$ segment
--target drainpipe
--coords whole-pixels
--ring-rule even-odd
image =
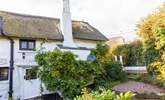
[[[12,100],[13,98],[13,77],[14,63],[14,43],[13,39],[6,35],[5,34],[3,30],[3,26],[2,24],[0,31],[0,32],[2,35],[3,36],[9,40],[10,42],[10,61],[9,74],[9,93],[8,91],[9,95],[9,98],[7,99]],[[2,19],[1,18],[1,20],[2,20]]]
[[[13,77],[14,63],[14,43],[13,39],[9,38],[10,42],[10,61],[9,74],[10,75],[9,78],[9,98],[13,98],[13,94],[12,96],[13,92]]]
[[[7,36],[2,32],[2,35],[7,38],[10,42],[10,61],[9,74],[9,90],[8,94],[9,92],[9,97],[10,99],[9,100],[13,98],[13,94],[12,96],[13,92],[13,77],[14,63],[14,43],[13,39]]]

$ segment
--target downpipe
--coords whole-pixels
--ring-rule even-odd
[[[2,35],[7,38],[10,42],[10,61],[9,74],[9,90],[8,95],[9,93],[8,98],[8,100],[13,100],[13,77],[14,63],[14,40],[11,38],[5,35],[5,34],[2,29]]]

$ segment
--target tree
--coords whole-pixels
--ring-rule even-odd
[[[158,57],[159,59],[159,51],[155,49],[156,44],[155,46],[155,44],[156,40],[153,32],[153,28],[152,28],[154,24],[157,20],[157,15],[155,14],[151,15],[150,15],[141,22],[138,27],[138,33],[139,35],[142,39],[144,50],[143,52],[146,65],[147,65],[151,63],[157,59]]]
[[[164,39],[163,32],[164,28],[163,26],[165,19],[165,15],[164,8],[165,10],[165,5],[163,5],[160,9],[160,11],[154,13],[146,17],[138,26],[138,33],[141,38],[142,38],[144,50],[144,57],[147,65],[157,60],[158,59],[160,59],[162,54],[160,49],[161,49],[164,43],[163,40],[164,42],[163,37]]]
[[[143,42],[144,51],[144,55],[146,63],[148,66],[148,70],[150,74],[156,76],[157,79],[162,80],[165,82],[165,63],[165,3],[160,9],[160,10],[150,15],[143,20],[138,26],[138,33],[141,38],[142,38]]]
[[[164,41],[163,37],[164,39],[163,33],[164,29],[165,15],[165,4],[161,7],[160,7],[159,11],[152,14],[148,16],[143,20],[142,21],[138,26],[138,35],[142,38],[144,50],[144,57],[147,65],[155,61],[156,60],[161,58],[162,53],[160,49],[164,45]]]

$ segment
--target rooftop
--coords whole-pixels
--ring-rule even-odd
[[[3,28],[5,35],[12,37],[22,38],[26,38],[45,39],[58,40],[62,41],[63,39],[63,35],[61,31],[60,24],[60,20],[56,18],[45,17],[41,16],[37,16],[21,14],[14,13],[2,11],[0,11],[0,15],[3,19]],[[98,30],[89,24],[89,23],[81,21],[72,21],[72,23],[73,35],[74,39],[86,40],[105,41],[108,39]]]

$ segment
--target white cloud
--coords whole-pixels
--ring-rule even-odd
[[[120,33],[126,33],[125,37],[129,38],[133,38],[135,37],[134,32],[135,34],[135,27],[138,22],[142,18],[149,14],[158,8],[164,1],[165,0],[70,0],[71,4],[71,6],[72,18],[78,20],[84,20],[88,22],[97,28],[104,34],[108,36],[111,34]],[[61,5],[62,0],[0,0],[0,10],[29,14],[53,17],[60,17],[62,8]]]

